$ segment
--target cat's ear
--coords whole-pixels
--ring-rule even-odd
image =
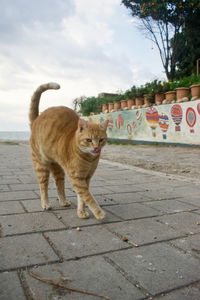
[[[87,126],[87,124],[85,120],[83,119],[79,119],[78,124],[78,128],[81,133]]]
[[[104,130],[106,131],[107,127],[109,121],[107,120],[99,124],[99,127]]]

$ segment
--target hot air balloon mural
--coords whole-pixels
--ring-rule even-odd
[[[159,116],[159,125],[161,129],[161,130],[163,133],[163,139],[166,139],[167,138],[166,133],[168,129],[169,125],[169,119],[167,115],[163,113],[162,112]]]
[[[135,136],[137,136],[137,124],[134,120],[133,123],[132,123]]]
[[[142,118],[143,120],[142,115],[142,111],[140,110],[136,110],[136,116],[139,126],[142,122]]]
[[[132,139],[132,127],[130,122],[128,122],[126,126],[128,134],[128,139]]]
[[[146,119],[149,125],[152,130],[152,136],[155,137],[156,137],[156,128],[158,125],[159,119],[159,115],[157,109],[153,106],[148,108],[147,107],[146,114]]]
[[[124,123],[124,119],[122,115],[123,114],[119,114],[115,121],[115,123],[118,133],[118,137],[120,134],[120,129],[123,127]]]
[[[109,136],[113,136],[113,119],[111,115],[110,114],[107,118],[108,122],[107,128],[108,130],[108,134]]]
[[[193,108],[189,107],[188,109],[187,107],[186,115],[186,119],[187,123],[190,128],[190,132],[193,133],[194,133],[193,125],[194,126],[196,122],[196,114]]]
[[[200,115],[200,101],[197,105],[197,110]]]
[[[175,131],[181,131],[181,129],[180,124],[182,120],[183,112],[181,107],[182,106],[178,104],[174,104],[171,109],[171,115],[173,120],[176,125],[175,127]]]

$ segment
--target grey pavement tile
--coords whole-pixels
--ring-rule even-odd
[[[48,196],[51,197],[58,198],[58,194],[56,189],[48,189]],[[75,196],[76,194],[75,192],[70,189],[65,189],[66,197]],[[38,185],[38,190],[34,190],[34,191],[40,198],[40,194],[39,187]]]
[[[102,220],[97,220],[89,210],[86,210],[89,212],[90,216],[88,219],[80,219],[77,215],[77,210],[75,209],[67,209],[60,211],[56,211],[55,213],[60,219],[60,217],[62,218],[62,222],[68,227],[75,227],[91,225],[113,222],[120,221],[120,220],[118,217],[114,216],[108,212],[106,212],[106,215],[104,219]]]
[[[197,196],[193,195],[190,195],[192,196],[178,198],[177,200],[182,201],[180,202],[187,203],[193,205],[197,207],[200,207],[200,195],[195,195]]]
[[[105,255],[115,262],[114,263],[120,266],[130,276],[150,293],[154,295],[187,285],[200,279],[200,267],[199,260],[181,252],[165,243],[159,243],[152,245],[146,246],[108,254]]]
[[[160,297],[156,297],[155,300],[160,300],[158,299],[167,300],[199,300],[200,298],[200,286],[192,286],[176,291],[174,291],[165,295],[161,295]]]
[[[181,196],[176,194],[178,193],[173,192],[175,191],[169,189],[168,191],[164,190],[160,190],[154,189],[156,190],[147,190],[143,192],[138,192],[138,194],[142,195],[147,196],[153,200],[168,199],[170,199],[179,197]]]
[[[169,227],[156,221],[156,218],[151,219],[149,218],[147,219],[141,219],[112,224],[107,224],[105,225],[108,230],[113,232],[121,236],[121,237],[126,236],[124,237],[128,238],[129,242],[134,245],[140,245],[157,242],[159,241],[163,241],[178,237],[180,236],[180,233],[177,233],[176,231]]]
[[[99,187],[95,187],[91,186],[89,189],[92,194],[95,195],[101,195],[108,194],[112,194],[113,192],[111,188],[106,186],[106,187],[103,186]]]
[[[124,193],[120,192],[122,193],[114,193],[110,195],[104,195],[106,199],[107,198],[110,199],[115,202],[113,203],[124,204],[140,202],[143,202],[153,200],[145,194],[147,193],[134,192],[130,193]]]
[[[14,192],[6,192],[0,193],[0,201],[4,201],[11,200],[9,201],[15,200],[19,200],[34,199],[39,197],[32,191],[16,191]]]
[[[60,251],[62,255],[65,259],[71,259],[75,257],[81,257],[83,256],[97,254],[113,250],[121,249],[127,247],[127,244],[122,241],[117,237],[113,234],[109,232],[101,225],[89,227],[84,227],[80,232],[74,229],[56,232],[51,232],[45,233],[45,236],[49,237],[50,239],[56,246]]]
[[[197,209],[197,207],[190,204],[180,202],[174,199],[172,200],[168,200],[154,201],[145,203],[146,206],[153,208],[161,212],[166,213],[173,213],[191,210],[193,210]]]
[[[23,205],[28,212],[42,212],[44,211],[41,205],[41,201],[38,197],[38,199],[31,200],[21,201]],[[71,208],[75,208],[76,207],[71,200],[74,197],[70,197],[66,199],[72,204],[68,207],[63,207],[59,205],[59,201],[54,197],[55,198],[49,198],[49,202],[52,207],[52,211],[59,210],[67,210]]]
[[[10,187],[12,191],[30,191],[35,190],[39,188],[39,185],[36,183],[30,183],[26,184],[20,183],[18,184],[10,184]]]
[[[6,270],[24,267],[36,264],[46,263],[51,262],[55,262],[59,260],[58,256],[55,253],[41,234],[33,234],[29,235],[24,235],[12,237],[1,238],[0,249],[0,270]]]
[[[171,215],[167,215],[159,217],[157,217],[158,221],[162,223],[167,225],[172,228],[184,235],[184,234],[188,234],[199,233],[200,231],[200,226],[197,224],[200,220],[199,216],[197,214],[190,212],[182,212],[180,213],[173,214]]]
[[[186,237],[179,239],[175,239],[177,240],[170,241],[170,245],[171,244],[181,249],[194,256],[200,258],[200,235],[198,234],[194,234],[196,235]]]
[[[107,187],[113,192],[116,193],[125,193],[134,192],[143,191],[146,189],[141,185],[135,185],[127,184],[129,185],[125,184],[127,185],[115,185]]]
[[[6,184],[0,184],[0,192],[5,192],[10,191],[10,189],[8,185]]]
[[[23,289],[22,289],[19,278],[16,272],[2,272],[4,273],[0,273],[0,299],[3,300],[26,300]]]
[[[19,184],[20,182],[20,180],[18,178],[14,177],[9,178],[5,178],[5,176],[2,177],[4,178],[0,178],[0,185],[9,184]]]
[[[24,209],[23,209],[22,205],[20,205],[19,201],[9,201],[7,202],[0,202],[0,215],[10,214],[17,213],[24,213]]]
[[[161,213],[154,209],[149,207],[145,207],[143,204],[137,203],[130,203],[132,204],[122,205],[114,205],[110,207],[106,207],[105,209],[110,212],[121,218],[125,220],[134,219],[140,218],[157,216],[157,215],[161,214]]]
[[[107,296],[112,300],[119,299],[133,300],[144,299],[144,295],[133,285],[128,281],[100,256],[78,260],[80,261],[71,261],[53,265],[46,266],[42,266],[30,270],[41,277],[48,278],[55,281],[75,288],[84,290]],[[25,270],[24,272],[25,278],[29,288],[30,294],[36,299],[63,299],[78,300],[101,299],[98,297],[71,292],[63,289],[56,289],[31,277]]]
[[[34,232],[41,231],[58,229],[65,228],[65,226],[50,212],[40,212],[36,213],[27,213],[14,215],[0,216],[0,220],[2,235],[4,236],[18,234]]]

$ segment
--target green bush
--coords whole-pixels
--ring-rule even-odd
[[[176,80],[172,82],[161,81],[157,79],[140,86],[141,87],[137,87],[134,85],[129,89],[122,93],[114,97],[106,97],[102,98],[94,97],[90,97],[83,101],[82,104],[82,112],[84,116],[88,116],[91,112],[96,113],[100,113],[102,110],[102,104],[106,104],[110,102],[121,101],[121,100],[130,98],[134,99],[137,97],[142,97],[145,93],[152,104],[154,102],[154,98],[156,93],[171,91],[172,91],[179,87],[189,87],[194,84],[200,84],[200,75],[198,75],[192,74],[191,76],[185,77],[180,80]]]

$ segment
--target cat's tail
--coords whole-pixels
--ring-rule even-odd
[[[34,93],[31,99],[30,111],[29,112],[30,127],[32,127],[32,125],[35,119],[38,117],[39,113],[39,105],[41,94],[45,91],[51,89],[59,89],[60,87],[60,85],[56,83],[46,83],[48,84],[44,84],[38,87]]]

